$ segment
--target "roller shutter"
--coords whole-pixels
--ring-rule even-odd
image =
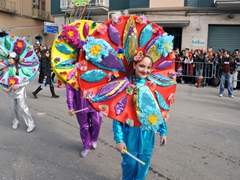
[[[208,38],[208,47],[213,47],[213,48],[215,52],[219,49],[223,49],[228,50],[232,53],[235,49],[240,49],[240,26],[228,25],[209,25]]]

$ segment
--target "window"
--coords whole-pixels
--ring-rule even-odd
[[[46,10],[45,4],[45,0],[41,0],[41,10],[45,10],[44,11]]]
[[[39,0],[33,0],[33,8],[38,9],[39,9]]]

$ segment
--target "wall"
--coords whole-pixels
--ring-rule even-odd
[[[208,38],[208,26],[216,24],[217,25],[240,25],[240,15],[235,15],[235,17],[230,19],[227,16],[227,14],[222,14],[224,15],[206,16],[197,16],[197,15],[189,17],[190,21],[190,25],[188,27],[184,27],[183,30],[182,39],[183,39],[182,43],[182,47],[196,48],[196,46],[191,45],[192,38],[193,39],[197,39],[199,38],[204,40],[205,41],[205,45],[199,47],[206,49],[208,48],[207,42]],[[197,27],[200,27],[200,30],[197,30]]]
[[[29,43],[34,43],[34,39],[36,35],[40,34],[42,35],[44,39],[44,44],[42,45],[49,44],[47,45],[52,44],[52,43],[54,39],[54,35],[51,34],[43,35],[44,25],[44,20],[33,19],[32,16],[32,0],[11,0],[12,2],[16,2],[16,8],[17,12],[12,14],[5,12],[1,12],[0,10],[0,30],[1,32],[3,28],[8,34],[11,34],[22,37],[27,37],[29,38],[31,42]],[[50,12],[50,1],[46,0],[46,11]],[[53,21],[53,17],[50,17],[52,18],[48,21]]]

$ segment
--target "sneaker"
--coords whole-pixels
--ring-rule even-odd
[[[233,94],[232,96],[231,94],[230,98],[234,98]]]
[[[35,129],[36,125],[31,125],[33,126],[28,126],[27,131],[28,133],[33,131]]]
[[[219,97],[223,97],[223,95],[221,94],[219,94]]]
[[[92,148],[95,149],[97,148],[97,142],[92,142],[91,145],[92,143]]]
[[[62,85],[59,85],[56,87],[61,88],[62,88]]]
[[[83,150],[80,155],[81,155],[82,158],[85,158],[90,150],[91,149],[86,149],[88,150]]]
[[[12,129],[16,130],[18,128],[19,124],[19,122],[15,122],[14,124],[13,122]]]

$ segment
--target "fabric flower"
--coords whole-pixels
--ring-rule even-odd
[[[79,37],[79,33],[76,27],[77,26],[71,26],[63,25],[63,29],[61,33],[61,35],[65,40],[68,43],[75,48],[80,48],[82,45]]]
[[[17,40],[14,44],[14,48],[13,51],[17,54],[19,54],[25,49],[26,45],[24,41],[25,40],[18,39]]]
[[[138,116],[138,118],[142,125],[141,128],[143,130],[151,130],[155,132],[159,129],[159,125],[163,122],[162,114],[161,114],[159,109],[154,109],[149,106],[146,106],[146,108],[142,110],[142,111]]]
[[[19,79],[17,77],[11,76],[8,78],[8,85],[11,86],[15,84],[19,84]]]
[[[84,49],[86,54],[86,58],[87,60],[91,60],[92,62],[96,62],[100,63],[101,62],[103,57],[107,57],[109,54],[108,50],[107,49],[107,44],[101,39],[96,39],[93,37],[88,37],[87,42],[87,43],[83,45],[83,49]]]
[[[174,36],[168,36],[167,33],[164,33],[160,38],[156,40],[155,44],[157,48],[157,53],[162,54],[165,58],[172,49],[173,47],[173,42]]]

